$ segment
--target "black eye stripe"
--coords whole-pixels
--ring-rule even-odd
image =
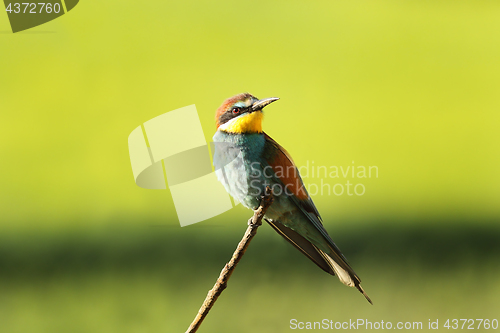
[[[239,107],[235,106],[225,112],[219,119],[219,124],[221,125],[227,122],[232,119],[237,117],[242,114],[246,112],[251,108],[249,107]],[[240,110],[238,112],[234,112],[235,108],[236,109]]]

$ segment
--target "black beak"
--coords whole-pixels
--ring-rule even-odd
[[[267,98],[259,100],[253,103],[251,107],[252,112],[260,110],[271,103],[276,101],[280,99],[276,97],[269,97],[271,98]]]

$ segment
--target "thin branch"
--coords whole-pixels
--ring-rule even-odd
[[[230,277],[249,245],[252,238],[256,235],[258,227],[262,225],[262,220],[268,208],[273,203],[273,196],[269,187],[267,187],[259,207],[254,213],[253,217],[248,222],[248,227],[242,239],[239,243],[230,261],[226,264],[221,273],[214,286],[208,293],[206,298],[192,323],[186,332],[187,333],[193,333],[197,331],[205,317],[213,306],[223,290],[227,287],[227,283]]]

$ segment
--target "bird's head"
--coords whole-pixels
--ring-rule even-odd
[[[260,100],[248,93],[243,93],[227,99],[223,103],[217,110],[216,115],[216,121],[217,129],[229,133],[241,134],[260,133],[262,132],[262,122],[263,114],[262,109],[267,105],[279,99],[280,98],[273,97]]]

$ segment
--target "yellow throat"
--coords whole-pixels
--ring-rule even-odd
[[[225,132],[238,134],[245,133],[262,133],[262,125],[263,113],[260,111],[256,111],[251,113],[245,113],[238,117],[232,119],[226,123],[219,126],[219,130],[221,130]]]

